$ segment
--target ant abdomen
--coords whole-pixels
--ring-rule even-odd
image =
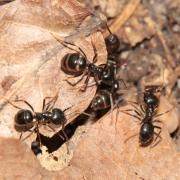
[[[86,62],[86,58],[79,53],[69,53],[65,55],[61,61],[61,68],[65,73],[71,75],[78,76],[82,74],[83,74],[83,73],[86,68],[87,64]]]
[[[26,110],[22,109],[23,110],[19,110],[15,116],[15,129],[18,131],[26,131],[30,129],[34,126],[33,119],[33,115],[31,111],[30,110]]]
[[[140,133],[139,140],[141,146],[146,146],[150,144],[152,142],[154,134],[154,127],[152,123],[150,122],[146,122],[144,123],[143,123],[140,129]]]
[[[91,107],[94,111],[106,109],[110,107],[111,105],[110,98],[110,94],[109,92],[105,90],[102,90],[98,92],[93,99],[91,105]]]

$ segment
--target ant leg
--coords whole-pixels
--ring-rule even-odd
[[[59,132],[57,133],[59,137],[63,140],[65,140],[65,139]],[[54,128],[53,128],[47,124],[45,125],[47,126],[54,132],[56,132]]]
[[[62,125],[62,129],[61,129],[63,133],[64,137],[65,135],[65,140],[68,141],[69,139],[67,135],[64,130],[65,129],[64,122]]]
[[[142,117],[143,117],[146,112],[145,111],[142,105],[140,105],[140,110],[136,105],[139,105],[137,102],[131,101],[127,101],[130,102],[133,107],[138,111],[135,112]],[[133,106],[133,104],[134,104],[134,105]],[[137,113],[137,112],[138,112],[139,113]]]
[[[92,87],[90,86],[98,85],[96,86],[100,85],[101,81],[100,82],[98,78],[94,73],[94,77],[93,75],[95,82],[88,84],[89,79],[90,77],[90,73],[88,73],[87,77],[84,84],[86,84],[82,86],[86,86],[84,87],[83,87],[82,91],[84,91],[88,88],[87,87]],[[87,79],[88,79],[88,80],[87,81]]]
[[[32,130],[30,130],[32,129],[26,130],[30,132],[29,135],[28,135],[24,138],[21,140],[23,141],[30,137],[34,132],[37,132],[37,127],[38,129],[38,133],[39,131],[38,122],[36,126],[35,124],[35,128]]]
[[[94,54],[93,61],[91,62],[96,63],[97,61],[97,52],[95,50],[95,56]]]
[[[135,110],[136,114],[137,114],[141,117],[145,116],[144,115],[142,111],[141,110],[143,109],[139,109],[137,105],[139,104],[137,102],[129,101],[128,102],[135,108],[136,112]]]
[[[138,135],[138,133],[132,135],[131,136],[126,139],[125,139],[124,143],[128,143],[126,142],[128,141],[132,138]]]
[[[76,50],[72,48],[71,48],[68,46],[66,44],[70,44],[71,46],[78,47],[78,48],[82,55],[85,57],[85,59],[87,59],[87,57],[86,54],[84,52],[80,47],[74,44],[66,41],[62,42],[63,45],[66,47],[77,52],[77,53],[80,53]],[[66,44],[65,43],[66,43]]]
[[[117,79],[117,80],[122,82],[125,88],[127,89],[127,87],[123,79]]]
[[[58,96],[57,94],[55,97],[53,97],[51,101],[50,101],[46,104],[47,106],[45,110],[47,111],[51,111],[53,108],[57,100]]]
[[[98,83],[98,86],[101,82],[102,81],[98,81],[98,80],[94,78],[95,80],[95,82],[90,83],[86,86],[89,87],[91,87],[97,85]]]
[[[72,106],[67,108],[62,111],[64,112],[70,109],[71,108],[72,108]]]
[[[157,119],[153,119],[153,121],[151,122],[155,123],[153,122],[160,123],[162,124],[162,121]]]
[[[62,129],[61,130],[64,136],[66,141],[67,153],[67,154],[71,154],[70,153],[68,145],[69,138],[68,137],[64,130],[65,129],[64,122],[62,125]]]
[[[111,115],[111,123],[112,125],[113,117],[113,107],[114,105],[113,100],[112,93],[109,93],[110,101],[111,111],[110,109]],[[116,122],[115,123],[116,125]]]
[[[40,144],[41,147],[42,145],[39,131],[39,127],[38,122],[34,131],[37,133],[38,140]]]
[[[144,108],[143,105],[140,105],[140,109],[141,109],[143,113],[146,113]]]
[[[28,135],[24,138],[21,140],[24,141],[28,138],[34,133],[35,129],[34,129],[30,132],[32,133],[28,133],[30,134]],[[22,136],[21,135],[21,137],[22,137]]]
[[[19,138],[21,140],[23,133],[24,132],[21,132]]]
[[[158,117],[163,115],[169,112],[175,108],[174,105],[172,108],[162,113],[156,115],[153,117]]]
[[[93,60],[92,59],[93,64],[97,62],[97,51],[95,46],[93,42],[92,43],[92,39],[91,38],[91,43],[94,51],[94,55]]]
[[[94,76],[95,82],[89,83],[88,83],[87,87],[91,87],[96,85],[100,85],[101,84],[101,80],[98,80],[98,76],[97,78],[95,77]],[[84,88],[85,85],[84,84],[80,86],[79,85],[78,90],[79,88],[80,87]]]
[[[70,42],[64,41],[63,41],[59,39],[54,35],[51,33],[54,38],[65,47],[78,53],[79,53],[77,50],[72,48],[67,45],[68,44],[75,47],[78,47],[79,50],[86,59],[87,59],[87,56],[86,55],[80,47]]]
[[[82,89],[83,88],[79,89],[84,92],[86,91],[88,84],[90,76],[90,72],[88,72],[86,79],[84,83],[85,87]]]
[[[58,95],[56,95],[55,97],[46,97],[43,99],[43,107],[42,107],[42,112],[46,111],[53,108],[49,108],[50,105],[53,102],[53,104],[52,107],[53,107],[57,99]],[[47,104],[46,101],[47,99],[52,99]],[[53,101],[54,101],[54,102]]]
[[[153,145],[152,144],[150,148],[152,148],[155,147],[158,143],[160,143],[161,140],[162,140],[162,137],[160,136],[160,133],[161,133],[161,127],[158,126],[154,126],[154,128],[156,128],[159,129],[159,132],[158,133],[154,132],[155,135],[156,135],[156,138],[154,139],[154,144]],[[159,138],[159,140],[157,142],[156,141]],[[155,143],[156,142],[156,143]]]
[[[107,24],[106,22],[106,26],[109,33],[112,34],[111,30],[110,29]]]
[[[45,108],[46,105],[49,104],[49,102],[46,104],[46,100],[51,98],[53,97],[46,97],[43,99],[43,103],[42,112],[44,112]]]
[[[34,109],[27,101],[23,100],[16,100],[13,102],[20,102],[18,101],[23,102],[30,107],[30,108],[34,113]],[[22,109],[22,108],[12,103],[11,101],[7,100],[9,104],[10,104],[14,107],[18,109]]]
[[[33,109],[32,105],[30,105],[27,101],[23,100],[15,100],[15,102],[23,102],[30,107],[30,108],[34,113],[34,107]],[[20,109],[22,109],[21,107]]]
[[[102,80],[99,80],[98,76],[94,74],[94,78],[96,85],[100,85],[101,81]]]
[[[137,106],[139,106],[139,103],[136,102],[134,101],[128,101],[130,103],[135,105],[133,106],[135,108],[136,107],[139,111],[142,111],[143,113],[145,113],[145,110],[142,104],[140,104],[140,110],[139,109]],[[136,106],[136,105],[138,105]],[[143,115],[143,114],[142,115]]]
[[[6,101],[14,107],[21,110],[22,108],[12,103],[12,102],[8,100]]]
[[[84,73],[78,81],[74,83],[71,82],[66,79],[65,81],[72,86],[75,86],[82,81],[84,77],[87,73]]]
[[[120,112],[124,113],[133,117],[134,117],[140,121],[142,121],[142,119],[140,115],[139,117],[136,111],[137,110],[131,109],[127,109],[129,110],[121,110]],[[137,115],[136,115],[129,113],[128,112],[128,111],[132,111],[136,112]]]
[[[20,141],[24,132],[21,132],[19,137]],[[31,133],[35,131],[29,129],[25,131],[29,131]]]

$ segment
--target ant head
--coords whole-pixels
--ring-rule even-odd
[[[105,39],[105,42],[107,50],[109,54],[113,53],[117,51],[120,45],[120,42],[118,37],[116,36],[118,35],[112,34],[108,35]]]
[[[159,101],[158,97],[151,93],[144,93],[144,103],[149,107],[154,109],[159,105]]]
[[[40,142],[38,141],[33,141],[31,144],[31,149],[34,153],[36,155],[43,152],[42,151],[40,148]]]
[[[120,43],[119,39],[116,34],[113,34],[109,28],[107,24],[106,23],[107,27],[107,31],[108,30],[110,34],[105,38],[105,42],[108,53],[111,54],[117,51],[120,45]]]
[[[64,113],[61,109],[56,108],[55,107],[52,111],[51,123],[55,125],[61,125],[65,123],[66,121],[66,119]]]

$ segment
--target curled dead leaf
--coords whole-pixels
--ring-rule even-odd
[[[58,99],[55,106],[59,106],[62,110],[71,107],[68,111],[67,114],[68,123],[76,116],[87,108],[96,90],[95,86],[88,88],[87,91],[82,93],[79,86],[75,88],[66,83],[67,75],[61,71],[61,60],[64,55],[73,51],[65,47],[54,38],[53,33],[70,38],[73,34],[84,29],[80,27],[84,22],[86,17],[92,21],[87,21],[93,26],[99,26],[98,22],[90,14],[86,7],[74,0],[72,1],[62,1],[54,1],[43,3],[44,1],[35,2],[33,1],[16,1],[5,6],[1,7],[1,21],[2,23],[0,27],[1,31],[0,46],[0,60],[1,74],[0,78],[1,88],[1,94],[3,97],[0,102],[3,109],[1,112],[1,128],[5,127],[9,127],[13,133],[7,132],[7,136],[14,134],[13,119],[17,109],[6,103],[5,102],[4,98],[8,99],[13,102],[16,98],[25,100],[31,104],[34,107],[35,111],[41,111],[42,107],[42,101],[44,97],[53,97],[58,93]],[[98,64],[104,64],[106,61],[106,54],[103,36],[99,32],[86,38],[81,35],[81,37],[71,40],[71,42],[82,48],[89,61],[92,61],[95,53],[92,44],[93,43],[97,50],[98,58]],[[22,108],[29,108],[23,103],[15,104]],[[85,30],[91,32],[90,25]],[[72,78],[77,82],[78,78]],[[78,84],[82,86],[83,82]]]

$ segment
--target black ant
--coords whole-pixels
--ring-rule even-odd
[[[8,102],[16,108],[21,109],[16,113],[15,118],[15,129],[20,132],[21,132],[20,138],[20,140],[23,132],[29,131],[31,132],[27,137],[22,140],[24,140],[29,137],[33,132],[37,133],[38,140],[41,146],[41,141],[39,131],[39,127],[40,125],[44,125],[48,126],[51,130],[55,131],[53,127],[57,127],[62,126],[62,131],[64,135],[64,138],[59,134],[60,137],[64,139],[65,136],[66,142],[69,139],[64,131],[64,126],[67,120],[66,119],[64,112],[70,108],[66,108],[66,109],[62,111],[61,109],[57,108],[53,108],[55,103],[57,99],[57,95],[53,98],[47,103],[46,104],[46,100],[52,97],[47,97],[43,99],[43,103],[42,112],[35,112],[34,109],[27,101],[23,100],[14,100],[17,102],[23,102],[30,107],[31,110],[25,109],[23,109],[15,105],[10,102]],[[35,145],[35,143],[33,143],[33,148]],[[39,143],[36,143],[36,147],[37,145]]]
[[[87,76],[84,83],[85,85],[83,89],[80,90],[85,91],[88,85],[88,84],[90,77],[94,77],[95,81],[97,85],[99,84],[99,80],[102,74],[103,68],[101,65],[98,66],[94,64],[97,62],[97,53],[93,43],[92,43],[95,54],[93,58],[92,63],[88,61],[86,54],[83,51],[79,46],[78,49],[80,50],[74,53],[69,53],[64,56],[61,61],[61,68],[66,74],[73,75],[74,77],[82,75],[80,79],[77,82],[73,83],[72,83],[67,80],[66,80],[71,86],[75,86],[76,85],[83,80],[84,76]],[[69,44],[73,46],[77,46],[73,44],[68,42],[61,42],[64,46],[75,51],[77,51],[76,50],[69,47],[65,44]],[[57,41],[59,41],[58,38]]]
[[[141,146],[146,146],[148,145],[154,140],[154,144],[153,146],[157,145],[161,140],[162,139],[160,135],[161,131],[161,127],[153,124],[156,123],[162,123],[162,121],[154,118],[156,118],[170,111],[170,110],[160,114],[157,114],[158,104],[159,106],[159,100],[157,96],[156,97],[155,92],[158,92],[158,86],[147,86],[146,88],[145,86],[144,99],[144,106],[142,105],[140,105],[140,109],[137,105],[139,104],[135,102],[131,102],[134,109],[130,109],[122,111],[123,112],[129,115],[134,117],[140,121],[141,127],[140,126],[139,141]],[[134,114],[128,113],[128,111],[133,111],[136,113]],[[155,132],[155,129],[159,129],[159,132]],[[157,136],[154,138],[154,133]],[[156,142],[156,141],[159,137],[159,141]]]

